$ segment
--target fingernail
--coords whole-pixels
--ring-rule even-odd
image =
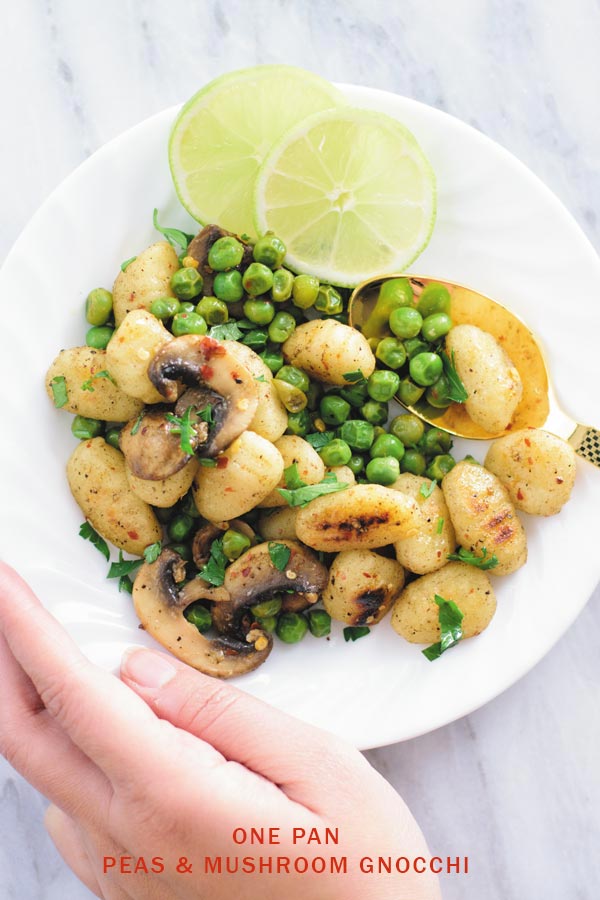
[[[176,675],[177,670],[165,657],[150,650],[139,648],[130,648],[124,653],[121,664],[121,672],[141,687],[152,688],[156,689],[162,687]]]

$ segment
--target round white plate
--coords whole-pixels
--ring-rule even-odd
[[[0,382],[3,398],[3,435],[0,447],[3,517],[1,554],[19,569],[92,661],[116,670],[122,651],[132,643],[153,645],[139,628],[130,599],[105,578],[108,566],[92,545],[77,536],[82,515],[69,494],[64,467],[75,442],[69,428],[71,417],[55,410],[44,392],[44,373],[59,349],[84,343],[83,300],[92,286],[111,286],[120,264],[159,237],[152,228],[152,208],[159,207],[161,223],[194,231],[194,226],[175,198],[167,163],[167,136],[176,111],[169,108],[104,146],[62,183],[38,211],[13,248],[0,275],[0,293],[5,308],[0,337]],[[359,642],[345,644],[338,626],[329,640],[306,638],[301,645],[289,647],[278,642],[266,665],[240,681],[240,687],[297,716],[340,734],[363,749],[422,735],[481,706],[526,673],[568,628],[591,594],[598,579],[597,520],[600,503],[600,472],[582,462],[572,499],[559,515],[546,520],[524,517],[529,543],[528,565],[512,576],[493,579],[499,608],[488,630],[432,663],[393,632],[387,619]],[[508,304],[542,337],[562,405],[581,422],[590,422],[597,411],[597,352],[593,340],[600,332],[600,261],[573,219],[541,182],[507,152],[467,125],[437,110],[385,92],[350,86],[344,88],[351,102],[396,116],[414,132],[438,175],[439,216],[430,245],[414,266],[416,271],[468,284]],[[464,443],[456,448],[459,455],[469,450],[482,461],[486,444]]]

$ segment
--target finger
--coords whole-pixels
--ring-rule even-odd
[[[315,771],[319,771],[325,780],[330,776],[333,784],[339,784],[339,779],[362,773],[367,765],[357,751],[319,729],[305,724],[225,683],[209,677],[164,654],[140,648],[125,654],[121,667],[121,678],[135,690],[161,718],[209,743],[229,760],[234,760],[278,785],[289,797],[316,811],[320,804],[315,794]],[[322,798],[327,793],[326,789],[318,788]]]
[[[83,840],[81,830],[72,819],[57,807],[51,804],[46,811],[44,822],[46,829],[58,852],[66,864],[74,873],[79,880],[93,893],[102,899],[103,895],[101,890]]]
[[[112,675],[94,666],[86,659],[56,620],[42,606],[29,587],[14,570],[0,562],[0,628],[14,656],[33,683],[43,705],[76,745],[103,770],[113,783],[126,786],[139,770],[141,740],[154,748],[153,757],[157,764],[169,765],[172,761],[162,740],[163,732],[160,723],[145,704]]]
[[[109,782],[96,766],[72,742],[60,726],[46,711],[33,684],[15,660],[4,638],[0,633],[0,682],[3,688],[3,698],[0,707],[0,751],[8,760],[37,790],[72,814],[98,818],[108,806],[112,791]]]

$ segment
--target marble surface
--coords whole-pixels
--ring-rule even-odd
[[[334,80],[360,83],[399,92],[451,112],[496,139],[529,166],[560,196],[596,247],[600,249],[600,122],[598,115],[600,8],[597,1],[495,0],[405,0],[401,2],[344,0],[332,5],[319,0],[244,0],[160,3],[155,0],[22,0],[4,10],[0,41],[1,108],[5,125],[0,150],[0,259],[48,192],[95,148],[148,115],[187,97],[195,88],[226,69],[270,61],[299,64]],[[600,664],[600,591],[596,592],[582,615],[549,655],[517,685],[473,715],[417,740],[369,752],[369,759],[407,799],[436,854],[470,856],[470,875],[444,878],[445,900],[592,900],[600,895],[600,857],[596,849],[600,825],[599,710]],[[40,822],[46,802],[0,760],[0,897],[4,900],[83,900],[91,896],[62,865]]]

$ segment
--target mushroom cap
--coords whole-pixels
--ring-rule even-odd
[[[130,470],[136,477],[147,480],[158,481],[165,479],[181,470],[191,458],[181,450],[179,435],[173,434],[171,423],[167,420],[165,409],[153,409],[145,412],[140,423],[137,418],[130,420],[120,431],[119,444]]]
[[[204,636],[184,615],[185,607],[194,600],[207,598],[217,600],[217,591],[224,597],[225,591],[211,589],[200,579],[195,579],[179,591],[175,582],[175,575],[184,573],[184,562],[178,554],[166,547],[153,564],[144,563],[138,571],[133,588],[133,600],[135,609],[144,630],[182,661],[199,670],[214,677],[227,678],[247,673],[261,665],[270,653],[272,646],[272,636],[253,628],[253,638],[263,637],[267,642],[263,650],[256,650],[254,643],[225,635],[211,639]]]

